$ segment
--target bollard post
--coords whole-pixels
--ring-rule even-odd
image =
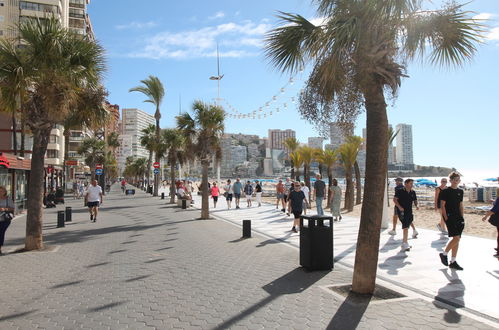
[[[243,220],[243,233],[242,237],[245,238],[251,238],[251,220]]]
[[[182,209],[187,209],[187,200],[186,199],[182,199]]]
[[[61,228],[65,227],[65,211],[58,211],[57,214],[57,228]]]
[[[65,210],[65,222],[72,222],[72,207],[66,207]]]
[[[163,191],[161,194],[161,199],[164,200],[165,198],[165,194]]]

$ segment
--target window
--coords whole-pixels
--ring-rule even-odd
[[[70,7],[84,8],[85,6],[85,0],[70,0],[69,3]]]
[[[71,8],[69,8],[69,17],[78,18],[82,19],[85,18],[85,13],[83,9]]]
[[[59,157],[59,153],[58,150],[54,150],[50,149],[48,150],[47,150],[46,154],[46,158],[57,158]]]
[[[4,2],[0,2],[0,7],[3,7],[4,6]]]
[[[50,135],[49,142],[49,143],[53,143],[54,144],[58,143],[58,136],[54,135]]]
[[[71,18],[69,20],[69,27],[72,28],[83,28],[85,27],[85,23],[84,20],[77,19]]]
[[[35,3],[26,1],[20,1],[19,5],[20,9],[24,10],[39,11],[44,12],[59,13],[59,8],[56,6],[52,5]]]
[[[4,20],[4,16],[2,15],[0,15],[0,22],[3,22]]]
[[[3,36],[3,30],[0,30],[0,36]]]

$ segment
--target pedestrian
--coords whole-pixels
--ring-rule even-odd
[[[246,197],[247,205],[248,209],[250,207],[252,207],[252,201],[253,187],[250,182],[249,179],[244,187],[244,193]]]
[[[121,189],[124,194],[125,194],[126,190],[126,180],[123,178],[121,182]]]
[[[286,181],[284,184],[284,193],[283,198],[284,204],[287,204],[287,198],[289,194],[293,189],[294,184],[293,183],[289,177],[288,178],[287,176]]]
[[[240,178],[237,178],[235,183],[233,185],[233,191],[235,200],[236,208],[237,209],[241,208],[240,207],[239,205],[242,191],[243,189],[242,183],[240,182]]]
[[[457,270],[464,270],[457,262],[456,259],[462,233],[465,225],[464,218],[464,214],[463,199],[464,191],[458,187],[460,181],[460,175],[456,172],[452,172],[449,176],[451,186],[441,192],[441,208],[442,214],[446,223],[448,233],[448,237],[452,238],[445,248],[444,252],[440,253],[440,258],[442,263],[450,268]],[[451,260],[449,264],[448,260],[448,254],[451,250]]]
[[[262,206],[261,205],[262,190],[262,186],[260,184],[258,180],[256,180],[255,183],[255,188],[256,200],[258,204],[258,207]]]
[[[305,199],[304,203],[307,207],[304,206],[303,212],[306,216],[307,213],[307,209],[309,204],[310,205],[309,201],[310,195],[310,189],[306,186],[304,182],[302,182],[304,181],[300,182],[301,189],[305,195]]]
[[[79,193],[78,185],[77,181],[74,181],[72,184],[72,188],[73,198],[76,199],[78,198],[78,191]]]
[[[324,198],[325,188],[325,183],[322,179],[321,181],[321,176],[322,175],[318,174],[316,176],[316,180],[314,184],[314,192],[316,204],[317,212],[318,215],[324,215],[322,204]]]
[[[85,188],[84,183],[80,181],[79,184],[79,194],[78,198],[82,198],[84,194]]]
[[[6,187],[0,186],[0,255],[2,255],[2,248],[4,244],[5,234],[8,228],[9,227],[14,216],[15,206],[12,199],[8,196]]]
[[[397,190],[393,200],[397,208],[398,216],[402,224],[403,234],[403,238],[402,251],[410,251],[411,247],[408,243],[408,232],[410,225],[413,221],[413,212],[412,208],[413,204],[415,205],[417,210],[419,210],[416,193],[413,189],[413,184],[414,180],[410,179],[406,179],[404,183],[404,188]]]
[[[397,223],[399,219],[399,211],[396,205],[394,207],[394,214],[392,219],[393,225],[393,226],[392,230],[387,233],[391,235],[396,235],[396,229]],[[395,187],[395,195],[398,189],[404,189],[404,180],[399,177],[395,179],[396,186]],[[414,239],[418,237],[418,233],[413,222],[411,223],[411,227],[413,230],[413,234],[412,236]]]
[[[88,187],[85,193],[85,203],[89,209],[90,217],[90,221],[96,222],[97,220],[99,206],[103,203],[103,197],[102,188],[97,184],[97,180],[94,179]]]
[[[341,221],[342,219],[341,213],[340,213],[342,197],[342,192],[341,187],[338,186],[338,182],[336,178],[332,180],[332,185],[330,190],[329,199],[329,203],[331,210],[332,216],[334,217],[334,221]]]
[[[213,182],[213,184],[210,190],[211,190],[211,196],[213,200],[214,206],[215,209],[217,204],[217,203],[220,192],[216,182]]]
[[[300,217],[303,212],[303,206],[308,207],[306,197],[303,191],[301,191],[301,184],[298,182],[294,182],[294,189],[289,193],[288,198],[288,207],[294,215],[294,219],[293,226],[291,231],[296,233],[297,231],[296,227],[300,225]]]
[[[490,224],[496,227],[497,229],[497,247],[495,248],[495,252],[494,257],[499,257],[499,205],[499,196],[498,196],[495,201],[491,210],[488,211],[482,219],[482,221],[487,221],[485,220],[489,219]]]
[[[437,229],[443,234],[447,234],[447,232],[444,218],[443,218],[441,210],[441,192],[445,189],[447,188],[447,182],[448,182],[446,178],[442,178],[440,186],[439,186],[435,189],[435,193],[434,200],[435,210],[438,214],[440,219],[440,221],[437,225]]]
[[[285,212],[285,206],[284,193],[285,187],[281,179],[278,182],[277,186],[276,184],[276,194],[277,200],[276,205],[276,209],[279,209],[279,202],[283,203],[282,204],[282,208],[281,211],[284,212]]]
[[[233,186],[230,179],[229,180],[228,178],[227,183],[224,187],[224,195],[226,199],[228,209],[232,208],[231,207],[231,203],[233,198],[234,189],[233,191]]]

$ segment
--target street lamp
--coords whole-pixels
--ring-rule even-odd
[[[224,75],[220,75],[220,67],[219,52],[218,43],[217,46],[217,76],[212,76],[208,79],[212,80],[216,80],[218,88],[217,89],[217,104],[219,103],[220,99],[220,82]]]

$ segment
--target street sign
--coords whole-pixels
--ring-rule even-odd
[[[156,175],[160,173],[160,170],[157,168],[154,169],[154,174]]]
[[[156,169],[160,167],[160,163],[158,162],[154,162],[153,165],[154,168]]]
[[[101,175],[102,175],[103,170],[101,169],[96,169],[95,174],[100,176]]]
[[[96,164],[95,166],[96,170],[101,169],[102,170],[103,169],[103,165],[101,164]]]
[[[78,161],[76,160],[67,160],[66,163],[67,166],[76,166],[78,165]]]

